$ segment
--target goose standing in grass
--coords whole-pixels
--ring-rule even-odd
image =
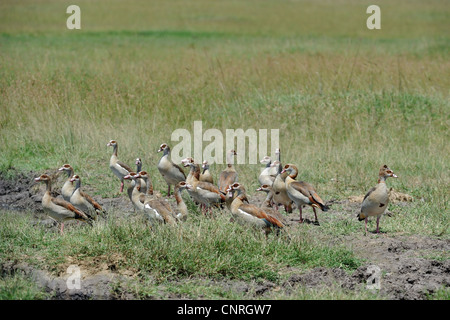
[[[282,228],[284,227],[283,223],[274,217],[264,210],[255,205],[251,204],[246,204],[243,202],[246,197],[246,192],[244,186],[238,183],[235,183],[227,189],[229,198],[231,196],[230,193],[237,192],[237,194],[231,205],[230,209],[233,216],[238,222],[249,225],[259,228],[263,229],[267,235],[273,228]]]
[[[186,205],[182,197],[182,191],[184,190],[188,190],[192,188],[192,186],[184,181],[180,181],[175,187],[174,192],[175,200],[176,198],[177,207],[175,215],[178,220],[182,221],[186,221],[188,214],[188,210]]]
[[[136,167],[136,171],[137,173],[141,171],[142,171],[142,162],[141,158],[137,157],[135,161]],[[147,191],[147,187],[148,187],[145,182],[141,178],[140,183],[140,191],[144,193],[148,192]],[[151,187],[153,191],[153,186],[151,186]],[[149,181],[151,182],[150,179]]]
[[[170,205],[166,199],[154,195],[147,192],[144,197],[144,212],[147,217],[153,225],[153,222],[164,223],[173,225],[176,224],[177,220],[175,213]],[[147,172],[141,171],[135,175],[137,185],[140,183],[139,180],[142,179],[147,182],[149,178]]]
[[[227,154],[226,158],[227,164],[227,168],[221,172],[220,176],[219,177],[219,190],[223,193],[225,193],[229,185],[233,184],[238,181],[238,175],[233,165],[233,157],[237,155],[236,151],[234,150],[230,150]]]
[[[175,185],[182,181],[186,181],[186,176],[183,170],[177,165],[173,163],[169,157],[170,153],[170,147],[166,143],[162,143],[158,151],[159,152],[163,151],[163,155],[159,161],[157,167],[159,171],[168,185],[168,191],[167,195],[170,196],[171,185]]]
[[[379,176],[377,185],[369,190],[365,196],[361,206],[361,212],[357,216],[359,221],[365,220],[365,234],[367,234],[367,224],[369,216],[377,216],[377,226],[376,231],[378,235],[379,231],[379,221],[381,216],[385,211],[389,202],[389,193],[388,189],[386,185],[386,179],[390,177],[396,178],[398,177],[387,165],[383,165],[379,171]]]
[[[66,180],[61,189],[61,196],[62,194],[64,200],[68,202],[70,202],[70,198],[73,193],[75,189],[75,185],[70,181],[74,174],[74,169],[68,164],[64,164],[61,168],[57,169],[60,171],[64,171],[68,176],[67,180]]]
[[[282,173],[288,173],[288,175],[285,179],[286,188],[288,196],[293,200],[299,209],[300,217],[300,223],[304,222],[303,221],[302,214],[302,208],[304,205],[308,205],[312,207],[314,212],[315,217],[315,221],[318,225],[318,220],[316,210],[316,208],[320,208],[323,211],[327,211],[329,208],[319,196],[313,186],[307,182],[294,180],[298,174],[298,170],[296,166],[291,164],[288,164],[284,166]]]
[[[149,190],[147,190],[147,194],[142,193],[140,190],[140,183],[141,179],[146,180],[148,176],[144,170],[139,173],[132,172],[128,175],[123,178],[126,180],[134,180],[134,187],[133,187],[131,200],[134,207],[137,212],[143,213],[153,227],[155,222],[158,223],[162,223],[166,222],[170,224],[175,224],[175,218],[171,212],[170,205],[163,199],[159,199],[153,194],[149,194]]]
[[[128,180],[132,181],[128,190],[130,197],[130,199],[134,207],[137,212],[143,212],[144,208],[145,194],[140,191],[140,189],[139,180],[136,180],[140,177],[134,172],[130,172],[128,175],[124,176],[124,180]]]
[[[207,160],[204,160],[202,164],[202,172],[200,175],[200,181],[208,182],[212,184],[214,184],[214,181],[209,169],[210,166]]]
[[[187,182],[193,187],[188,190],[194,200],[198,202],[203,205],[202,208],[203,213],[205,214],[206,208],[211,208],[211,206],[218,206],[226,200],[225,193],[222,193],[217,186],[208,182],[199,181],[200,173],[200,165],[193,162],[185,162],[185,166],[190,166],[190,172],[192,178]]]
[[[106,212],[99,203],[94,200],[91,196],[81,190],[81,179],[78,175],[74,175],[70,180],[71,183],[75,183],[75,189],[70,198],[70,202],[77,208],[82,211],[92,216],[96,219],[98,215],[106,216]]]
[[[133,202],[133,198],[132,200],[134,188],[136,184],[136,181],[133,179],[132,178],[136,173],[133,171],[128,174],[129,175],[124,176],[124,181],[128,181],[130,182],[127,188],[127,193],[131,202]],[[138,187],[138,192],[140,191]]]
[[[237,192],[234,191],[232,187],[234,185],[229,185],[227,188],[225,193],[226,197],[225,203],[227,208],[227,209],[231,211],[231,205],[237,195]],[[241,196],[243,202],[249,203],[249,201],[246,194],[245,194]]]
[[[123,192],[124,182],[124,177],[133,171],[129,166],[119,160],[117,155],[118,153],[118,146],[117,141],[113,140],[109,140],[111,141],[106,145],[108,146],[112,146],[113,148],[113,152],[111,157],[110,160],[109,166],[112,172],[118,177],[121,182],[120,192]]]
[[[227,209],[231,211],[231,205],[235,198],[236,198],[237,194],[237,192],[234,192],[232,188],[232,185],[229,185],[226,190],[225,195],[226,193],[226,198],[225,202]],[[248,204],[248,199],[247,202]]]
[[[271,165],[271,166],[276,168],[278,173],[272,185],[273,192],[274,192],[272,200],[275,207],[278,211],[280,204],[284,206],[286,212],[291,213],[292,209],[293,202],[289,196],[288,196],[286,187],[285,180],[288,174],[282,171],[281,163],[279,160],[275,160]]]
[[[271,158],[268,156],[264,156],[260,161],[261,164],[265,164],[266,165],[264,169],[263,169],[258,177],[258,182],[262,185],[267,185],[272,186],[275,179],[278,173],[278,171],[277,167],[271,166],[272,162]]]
[[[191,157],[187,157],[181,161],[183,167],[188,167],[189,171],[185,181],[188,184],[192,186],[194,182],[195,175],[197,174],[196,169],[197,171],[197,166],[192,166],[191,168],[191,164],[194,164],[194,159]],[[186,190],[194,202],[198,205],[199,203],[203,213],[204,207],[199,198],[199,195],[194,188],[190,188]],[[200,173],[199,176],[200,178]]]
[[[55,220],[60,223],[61,226],[60,231],[62,235],[64,232],[64,222],[70,220],[80,220],[92,224],[92,218],[87,215],[83,212],[65,200],[52,197],[51,192],[51,186],[52,182],[50,176],[44,174],[39,177],[35,178],[35,182],[42,182],[46,184],[46,190],[42,199],[42,204],[46,213]]]
[[[256,191],[262,191],[266,193],[266,197],[264,201],[262,203],[260,207],[262,209],[266,212],[270,214],[272,216],[276,218],[284,224],[285,224],[285,217],[277,210],[273,208],[273,197],[274,193],[272,188],[270,185],[264,184],[259,187]]]
[[[189,171],[187,176],[185,180],[185,182],[189,184],[192,183],[194,176],[195,170],[191,170],[190,168],[190,164],[193,163],[194,163],[194,159],[192,157],[188,157],[183,159],[182,158],[181,162],[184,168],[185,167],[189,167]]]

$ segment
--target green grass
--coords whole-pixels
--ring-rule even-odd
[[[51,296],[36,285],[35,281],[27,276],[20,273],[16,273],[13,275],[2,276],[0,279],[0,300],[45,300]]]
[[[275,281],[280,277],[278,271],[288,265],[300,268],[311,268],[316,266],[337,267],[352,270],[357,268],[361,263],[350,251],[338,246],[332,247],[320,244],[298,233],[291,234],[290,240],[285,236],[271,236],[267,239],[257,231],[249,232],[248,228],[235,223],[229,223],[229,214],[211,220],[193,216],[190,222],[176,227],[163,226],[152,231],[141,221],[134,219],[117,219],[100,222],[91,228],[87,226],[71,229],[63,236],[32,225],[29,216],[18,217],[12,213],[3,215],[1,231],[3,241],[0,248],[2,258],[25,259],[29,262],[41,261],[41,267],[63,265],[67,256],[82,260],[102,256],[107,260],[117,256],[121,257],[119,267],[140,272],[150,271],[158,281],[182,277],[205,276],[212,278],[221,278],[249,280],[254,279],[265,279]]]
[[[202,290],[202,280],[190,287],[188,279],[208,279],[212,281],[237,280],[250,282],[263,280],[278,283],[286,279],[293,271],[300,272],[316,267],[341,268],[352,272],[363,263],[350,251],[339,245],[328,245],[315,241],[299,231],[290,232],[290,239],[285,233],[279,236],[271,235],[267,238],[259,232],[229,221],[229,215],[219,216],[215,219],[208,219],[195,215],[190,217],[189,221],[176,227],[164,226],[151,230],[138,218],[121,218],[120,214],[113,219],[98,222],[92,227],[85,225],[68,225],[62,237],[57,230],[49,231],[45,227],[33,225],[31,215],[18,215],[14,213],[3,213],[0,234],[3,240],[0,245],[0,261],[22,261],[57,275],[66,273],[67,264],[76,264],[81,266],[81,272],[89,272],[85,268],[94,268],[99,262],[114,265],[115,273],[132,272],[137,278],[125,287],[117,286],[115,292],[130,291],[140,298],[157,297],[160,287],[164,287],[165,291],[195,297],[199,291],[211,298],[239,298],[240,294],[217,285],[204,292]],[[184,291],[190,289],[189,295]]]
[[[143,168],[150,173],[156,189],[164,193],[166,186],[155,166],[160,156],[156,151],[163,141],[173,146],[170,135],[175,129],[185,128],[192,132],[194,120],[203,120],[203,129],[279,129],[283,161],[297,164],[300,178],[313,184],[325,200],[364,194],[376,183],[379,166],[387,163],[400,178],[388,180],[388,186],[415,197],[411,206],[389,205],[394,216],[382,219],[381,229],[389,234],[418,234],[448,239],[450,169],[449,124],[449,5],[442,1],[377,1],[382,10],[382,30],[370,31],[365,26],[369,1],[143,1],[77,2],[82,11],[82,29],[68,31],[65,26],[67,1],[1,1],[0,10],[0,173],[12,179],[18,171],[56,171],[63,163],[70,163],[92,193],[102,197],[118,197],[119,183],[107,166],[112,149],[105,147],[108,140],[115,139],[119,142],[119,158],[130,165],[137,156],[143,158]],[[2,258],[7,259],[28,259],[37,255],[46,257],[45,267],[57,268],[68,255],[81,258],[118,253],[124,257],[123,268],[147,269],[161,282],[176,277],[206,276],[212,278],[279,279],[278,267],[293,264],[300,268],[319,266],[354,268],[359,264],[350,251],[319,245],[298,234],[290,244],[277,238],[265,239],[227,222],[194,220],[176,230],[163,227],[157,234],[127,221],[71,230],[63,238],[33,227],[23,220],[13,220],[2,214]],[[329,237],[363,233],[363,224],[344,217],[340,219],[321,219],[320,232]],[[253,196],[260,165],[237,165],[240,180]],[[211,169],[216,178],[224,165],[212,165]],[[305,226],[306,231],[315,233],[313,226]],[[237,252],[234,247],[239,244],[245,252]],[[139,288],[144,296],[153,294]]]
[[[446,300],[446,301],[450,300],[450,291],[448,287],[444,287],[431,294],[427,295],[428,300]]]

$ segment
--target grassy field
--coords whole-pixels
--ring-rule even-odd
[[[140,156],[157,189],[164,193],[166,186],[155,167],[160,155],[156,151],[162,142],[170,143],[171,132],[178,128],[192,129],[194,120],[203,120],[203,129],[279,129],[283,161],[297,164],[300,178],[313,184],[325,200],[363,194],[376,183],[379,166],[387,163],[399,177],[387,185],[415,197],[414,206],[407,210],[393,205],[390,209],[401,213],[383,222],[382,228],[390,234],[416,234],[449,239],[449,129],[449,54],[450,6],[447,1],[376,1],[382,10],[382,30],[367,30],[366,25],[368,1],[165,1],[80,1],[82,30],[67,30],[66,25],[68,1],[1,1],[0,9],[0,173],[13,179],[16,172],[55,170],[65,163],[70,163],[96,195],[106,198],[126,196],[118,194],[119,183],[107,166],[112,149],[106,147],[108,140],[115,139],[119,142],[119,157],[129,165]],[[291,242],[275,237],[267,240],[223,219],[206,222],[197,216],[177,230],[165,228],[154,234],[138,223],[122,220],[70,231],[63,237],[49,236],[39,228],[31,227],[26,217],[15,219],[13,214],[3,214],[0,232],[2,236],[0,260],[29,260],[49,269],[57,269],[68,255],[85,261],[97,256],[117,254],[123,268],[135,270],[145,279],[162,282],[175,278],[188,280],[196,277],[279,281],[288,266],[303,269],[321,266],[355,270],[362,262],[348,249],[318,243],[299,230],[293,231]],[[236,165],[241,180],[252,195],[258,184],[259,165]],[[321,225],[321,232],[328,237],[362,233],[362,224],[356,221],[349,225]],[[295,298],[355,298],[345,293],[331,290],[327,292],[299,292]],[[176,291],[205,292],[202,282],[170,289]],[[246,298],[213,289],[206,295],[213,298]],[[136,289],[140,298],[152,295],[141,285]],[[213,165],[211,169],[217,175],[224,165]]]

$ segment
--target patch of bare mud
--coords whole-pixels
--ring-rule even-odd
[[[31,171],[27,173],[18,173],[14,179],[4,177],[4,175],[0,175],[0,209],[22,211],[26,210],[37,211],[42,211],[42,208],[39,204],[43,196],[39,194],[39,186],[35,183],[34,178],[38,176]]]
[[[27,172],[16,172],[14,179],[8,178],[0,173],[0,210],[14,211],[18,213],[31,213],[35,219],[36,223],[44,224],[49,227],[56,227],[56,223],[44,213],[42,206],[42,200],[45,190],[45,185],[34,181],[40,174],[31,171]],[[130,201],[124,193],[124,196],[113,198],[103,198],[96,196],[92,197],[101,204],[106,211],[118,211],[125,214],[132,214],[134,211]],[[62,174],[56,170],[48,170],[42,173],[49,174],[53,181],[52,196],[63,198],[60,194],[60,189],[67,178],[65,174]],[[69,225],[74,221],[70,221],[66,223]]]
[[[378,237],[374,238],[362,236],[358,237],[352,236],[347,239],[353,243],[349,246],[357,256],[365,258],[366,263],[350,274],[339,268],[316,268],[309,272],[293,275],[283,286],[292,287],[299,285],[314,288],[330,287],[336,285],[348,290],[368,290],[378,293],[381,298],[393,300],[422,300],[441,289],[450,287],[450,241],[415,236],[394,238]]]
[[[16,264],[12,262],[7,262],[0,265],[1,276],[3,277],[17,273],[23,274],[30,278],[43,290],[51,294],[51,299],[60,300],[88,300],[92,299],[97,300],[134,299],[133,295],[127,294],[117,294],[114,289],[117,284],[127,280],[127,277],[109,270],[105,270],[93,273],[85,273],[86,269],[80,268],[80,273],[81,277],[79,281],[74,278],[78,271],[74,269],[68,269],[67,273],[55,276],[46,271],[37,269],[25,263]]]

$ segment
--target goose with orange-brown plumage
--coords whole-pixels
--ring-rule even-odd
[[[234,192],[238,192],[230,207],[231,212],[238,222],[256,227],[265,230],[266,234],[272,230],[272,228],[283,228],[284,224],[280,220],[273,216],[265,210],[253,204],[248,204],[244,203],[244,199],[247,199],[246,191],[243,185],[239,183],[235,183],[229,186],[227,190],[227,196],[232,197]]]
[[[225,202],[226,199],[225,192],[221,192],[217,186],[211,183],[204,181],[199,181],[200,175],[200,165],[195,163],[193,159],[187,159],[183,159],[184,166],[189,166],[190,170],[187,181],[192,187],[191,189],[188,189],[189,194],[191,195],[193,199],[202,205],[202,210],[204,214],[207,208],[211,208],[213,206],[217,207],[221,204]]]
[[[167,195],[170,196],[171,185],[175,185],[182,181],[186,181],[186,176],[183,170],[179,166],[172,162],[173,161],[169,158],[170,152],[170,147],[165,143],[163,143],[158,150],[158,152],[163,152],[163,155],[159,161],[157,167],[160,173],[166,182],[168,186],[168,191]]]
[[[70,198],[73,193],[75,189],[75,188],[74,184],[70,181],[74,174],[74,170],[72,166],[69,164],[65,164],[60,168],[58,169],[59,171],[64,172],[68,175],[68,177],[64,183],[61,189],[61,196],[62,194],[64,200],[68,202],[70,202]]]
[[[386,185],[386,179],[390,177],[398,178],[398,176],[386,165],[384,165],[380,168],[379,173],[378,182],[376,186],[370,189],[364,198],[361,207],[361,212],[357,216],[359,221],[365,220],[365,232],[367,235],[367,224],[369,216],[377,216],[377,226],[376,231],[378,235],[379,231],[379,221],[381,216],[385,211],[389,202],[389,193],[388,189]]]
[[[74,175],[70,180],[70,182],[75,184],[75,189],[70,198],[70,202],[77,208],[82,211],[88,213],[96,219],[98,215],[105,217],[107,213],[98,202],[95,201],[90,195],[85,192],[81,190],[81,179],[79,175]]]
[[[319,208],[323,211],[327,211],[329,208],[317,193],[314,187],[310,184],[306,182],[302,181],[296,181],[295,179],[298,174],[298,170],[296,166],[292,164],[288,164],[283,167],[282,173],[287,173],[288,175],[285,180],[286,187],[287,193],[290,199],[292,199],[299,209],[300,215],[300,223],[304,222],[303,221],[302,212],[302,208],[304,205],[308,205],[312,207],[314,212],[315,218],[315,222],[318,223],[316,208]]]
[[[225,169],[220,173],[218,186],[220,191],[224,194],[229,185],[233,184],[238,181],[238,175],[233,165],[233,157],[237,155],[236,151],[235,150],[231,150],[227,152],[226,161],[227,159],[227,168]]]
[[[35,178],[35,181],[42,182],[46,184],[46,190],[42,199],[42,204],[46,213],[52,218],[59,222],[61,227],[60,231],[62,235],[64,232],[64,222],[70,220],[80,220],[88,223],[92,223],[92,218],[82,211],[78,209],[70,203],[62,199],[56,198],[51,195],[51,186],[52,182],[50,176],[44,174],[39,177]]]
[[[113,148],[113,153],[110,159],[109,166],[112,172],[118,177],[121,182],[120,192],[123,192],[124,182],[124,177],[133,171],[129,166],[122,162],[118,159],[118,144],[116,140],[110,140],[110,142],[106,145],[108,146],[112,146]]]

